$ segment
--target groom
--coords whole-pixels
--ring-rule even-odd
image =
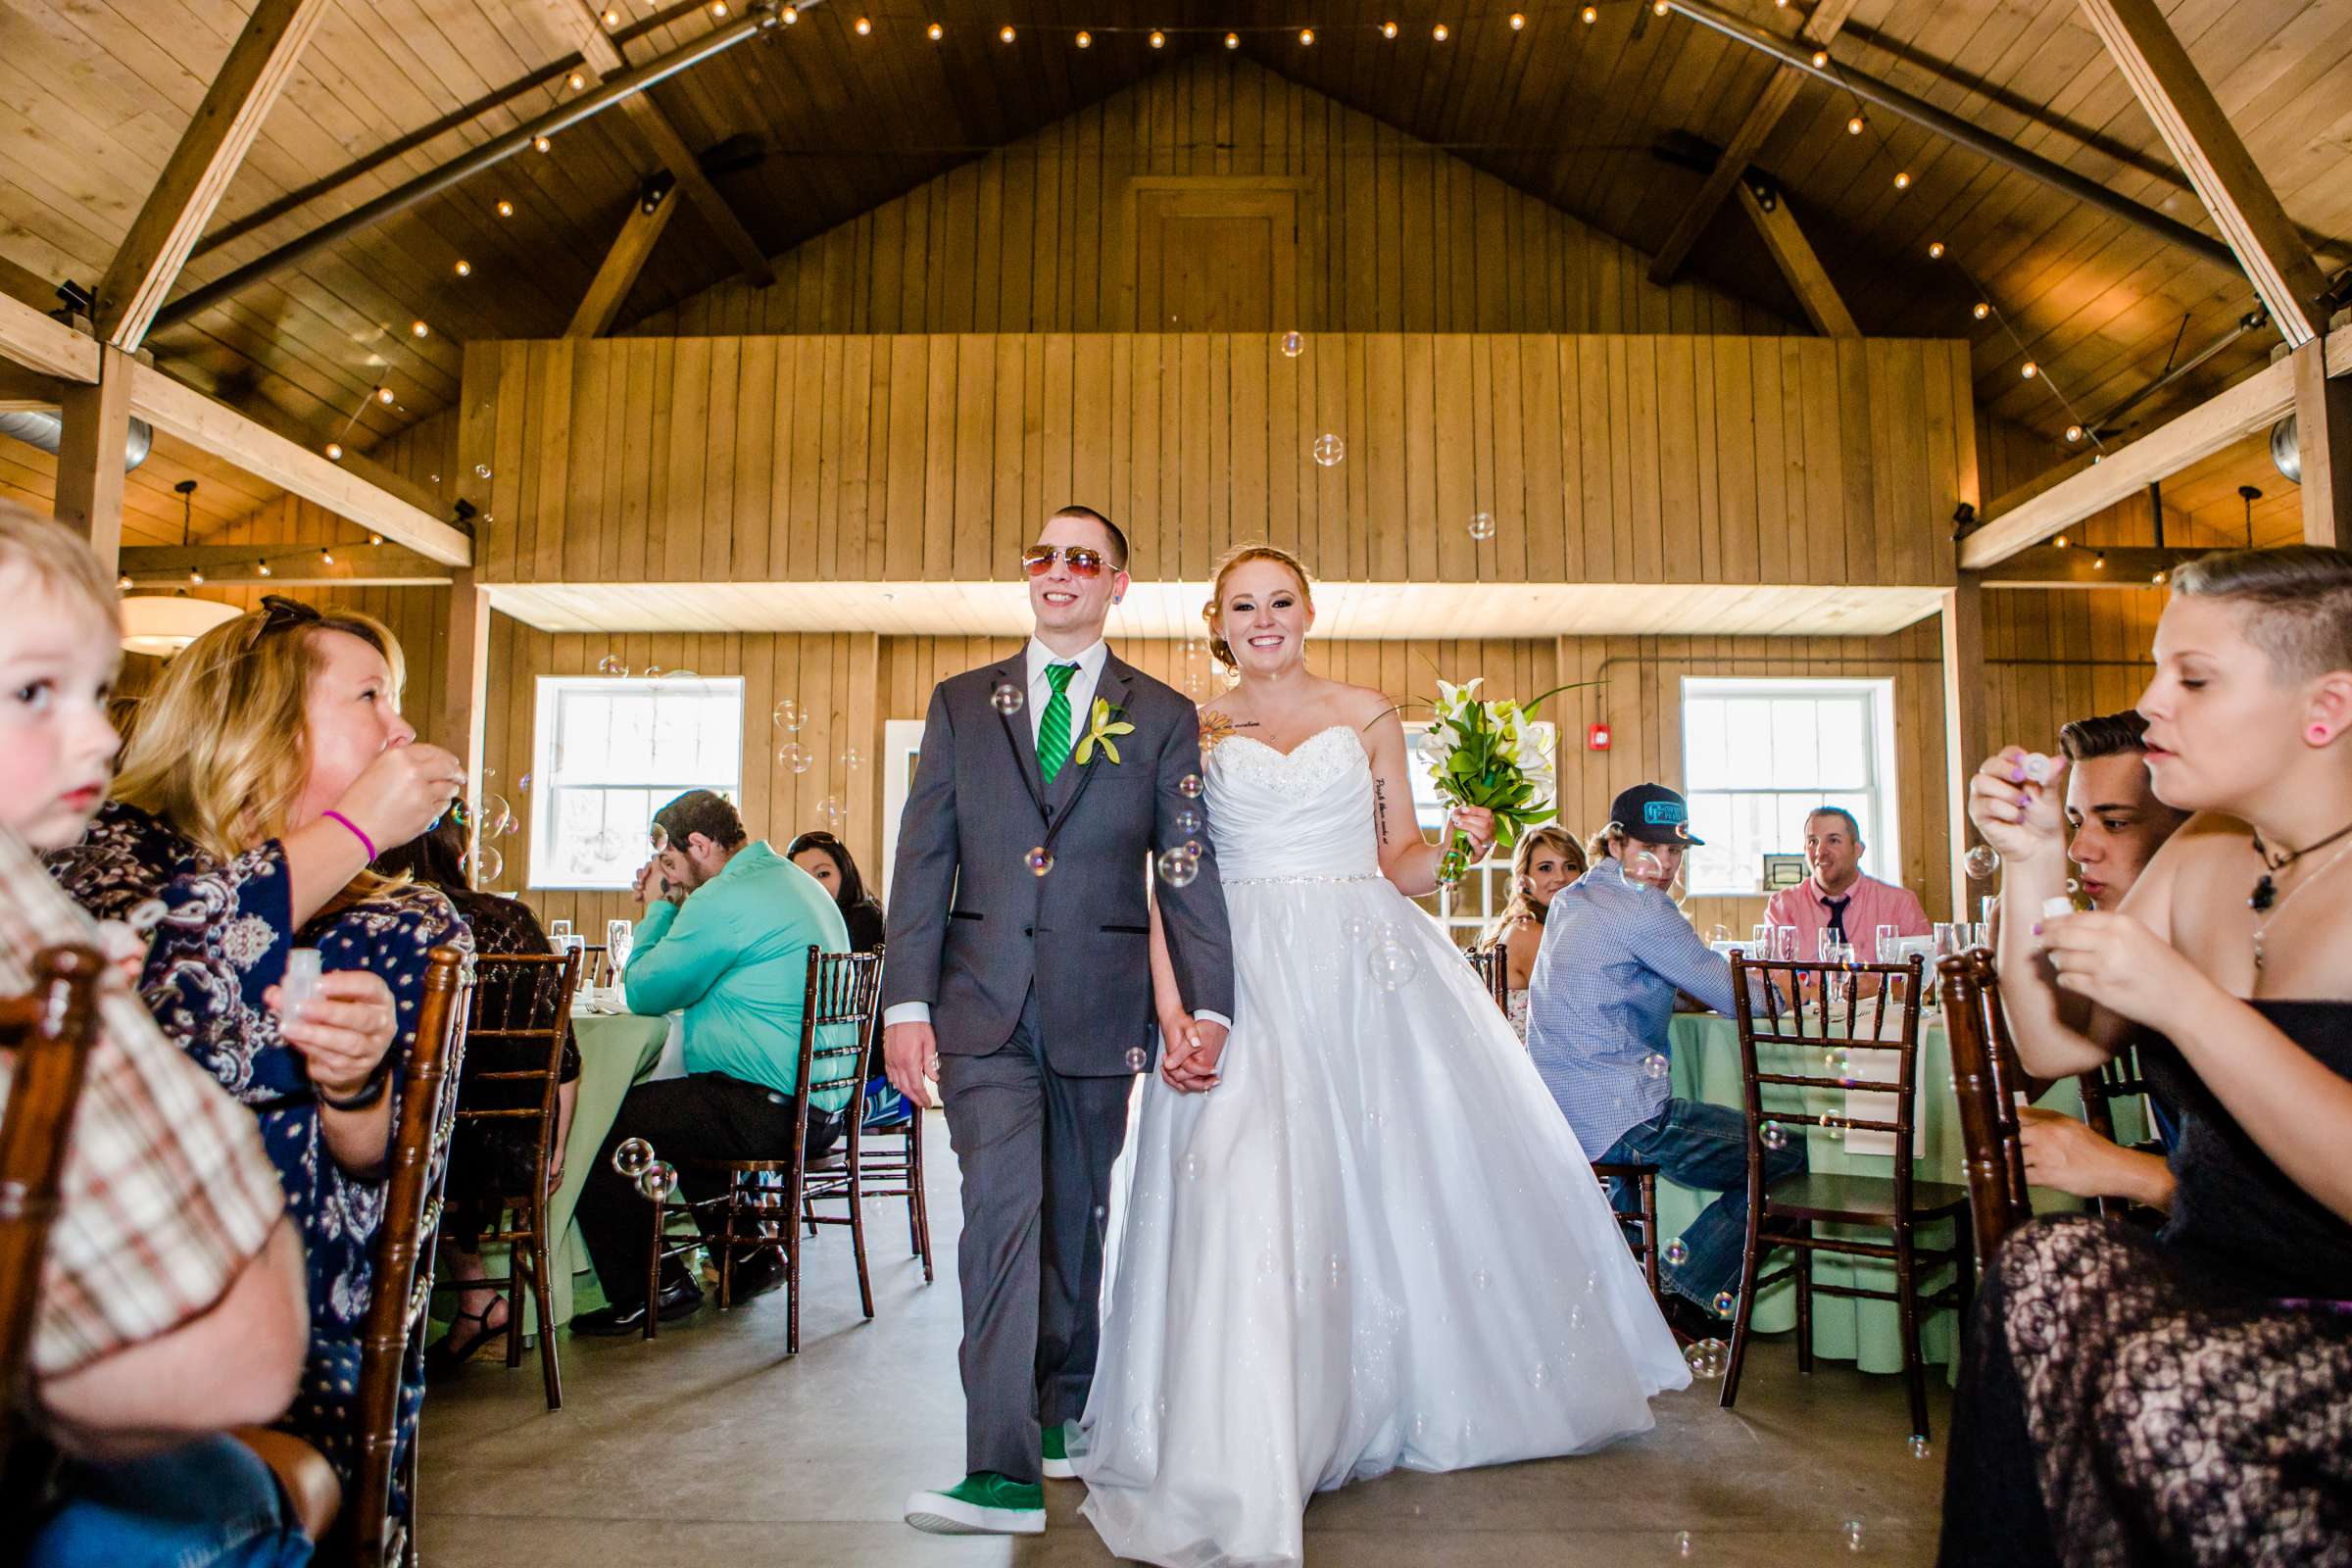
[[[1178,826],[1202,767],[1195,704],[1108,654],[1102,630],[1129,583],[1125,535],[1099,512],[1075,505],[1056,511],[1021,557],[1036,630],[1021,655],[943,681],[933,691],[917,767],[903,817],[889,915],[883,1002],[888,1077],[913,1102],[931,1105],[925,1078],[936,1079],[961,1171],[964,1225],[958,1250],[964,1332],[959,1357],[967,1407],[967,1477],[949,1491],[915,1493],[905,1515],[915,1528],[946,1534],[1043,1532],[1043,1474],[1069,1476],[1068,1436],[1083,1411],[1095,1366],[1105,1205],[1135,1075],[1148,1065],[1153,1041],[1150,867],[1156,856],[1198,837],[1197,875],[1160,882],[1157,906],[1177,989],[1199,1042],[1188,1087],[1208,1082],[1235,1005],[1227,915],[1206,832]],[[1107,738],[1088,742],[1103,725],[1133,725]]]

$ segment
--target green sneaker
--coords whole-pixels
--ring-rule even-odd
[[[919,1492],[909,1496],[905,1515],[906,1523],[919,1530],[943,1535],[1036,1535],[1044,1532],[1046,1517],[1042,1485],[1017,1483],[993,1472],[977,1472],[947,1492]]]
[[[1046,1479],[1068,1480],[1077,1478],[1076,1460],[1083,1455],[1083,1450],[1076,1442],[1076,1423],[1063,1422],[1045,1426],[1042,1431],[1042,1469]]]

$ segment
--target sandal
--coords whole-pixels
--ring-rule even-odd
[[[506,1305],[504,1296],[493,1296],[491,1304],[478,1313],[467,1312],[461,1308],[453,1318],[451,1328],[441,1339],[427,1348],[424,1358],[424,1368],[428,1380],[447,1376],[472,1357],[485,1344],[505,1333],[509,1324],[504,1318],[494,1326],[489,1320],[492,1309]],[[480,1324],[478,1331],[461,1340],[461,1326],[467,1323]]]

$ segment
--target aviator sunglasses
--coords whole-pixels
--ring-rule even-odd
[[[1043,576],[1050,570],[1057,559],[1064,563],[1072,575],[1080,579],[1091,580],[1101,575],[1108,564],[1103,553],[1085,547],[1058,547],[1039,544],[1023,548],[1020,559],[1025,572],[1031,577]]]

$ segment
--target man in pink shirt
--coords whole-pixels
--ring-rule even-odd
[[[1857,960],[1877,962],[1876,936],[1879,925],[1893,925],[1900,936],[1928,936],[1932,928],[1918,898],[1905,888],[1863,875],[1858,866],[1864,846],[1855,817],[1843,808],[1823,807],[1809,813],[1805,825],[1804,853],[1812,872],[1804,882],[1774,894],[1765,907],[1765,921],[1798,928],[1797,956],[1806,962],[1817,958],[1822,931],[1832,931],[1854,946]]]

